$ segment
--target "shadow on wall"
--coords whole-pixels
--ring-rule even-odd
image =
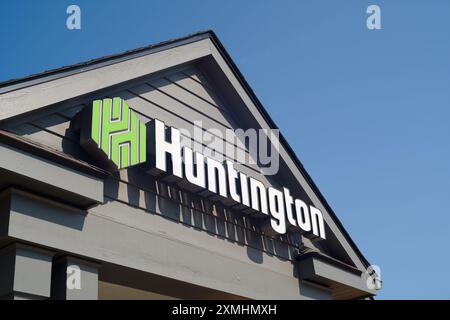
[[[247,255],[250,260],[259,264],[263,263],[264,253],[282,260],[292,260],[295,248],[294,243],[298,243],[301,238],[300,234],[292,233],[283,236],[273,237],[263,234],[260,227],[261,218],[256,218],[242,212],[231,210],[218,201],[212,201],[208,199],[183,190],[174,183],[168,183],[159,178],[158,179],[144,172],[142,168],[134,167],[115,174],[105,182],[105,202],[118,201],[142,209],[151,214],[155,214],[181,224],[186,227],[207,232],[210,236],[222,239],[247,248]]]

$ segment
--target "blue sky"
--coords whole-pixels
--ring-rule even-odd
[[[0,14],[0,37],[2,44],[0,55],[0,81],[18,77],[126,50],[207,29],[214,30],[329,202],[350,234],[369,261],[380,266],[384,285],[378,297],[386,299],[450,299],[450,282],[446,273],[450,260],[450,215],[448,202],[450,189],[450,1],[445,0],[423,1],[343,1],[168,1],[73,1],[63,1],[10,1],[2,3]],[[71,3],[80,5],[82,13],[82,30],[70,31],[65,28],[67,6]],[[366,8],[370,3],[381,6],[382,30],[369,31],[366,27]]]

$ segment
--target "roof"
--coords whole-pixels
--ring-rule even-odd
[[[195,33],[185,36],[123,52],[71,65],[16,79],[5,81],[0,83],[0,94],[31,86],[44,81],[65,77],[91,69],[98,68],[102,66],[116,63],[144,55],[189,43],[203,39],[209,38],[215,45],[234,74],[265,120],[272,129],[279,129],[258,98],[216,35],[212,30],[208,30]],[[297,167],[326,209],[352,248],[366,266],[367,268],[370,264],[356,245],[319,189],[299,159],[294,151],[280,131],[279,139],[282,145],[286,150],[288,154],[294,161]]]

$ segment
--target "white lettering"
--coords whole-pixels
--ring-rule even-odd
[[[208,182],[208,190],[214,193],[218,193],[223,197],[227,197],[227,192],[226,181],[225,170],[222,164],[219,162],[210,158],[206,158],[207,170],[208,174],[207,178]]]
[[[152,121],[154,128],[153,133],[154,133],[153,137],[152,146],[155,150],[155,167],[160,170],[166,172],[168,171],[167,166],[167,156],[170,155],[171,159],[172,174],[182,179],[182,161],[181,156],[180,137],[180,133],[177,129],[170,127],[169,130],[170,138],[169,136],[170,141],[167,141],[166,136],[166,131],[164,123],[161,121],[156,119]]]
[[[271,225],[274,230],[279,233],[282,234],[286,233],[286,221],[285,214],[283,197],[283,193],[275,188],[269,187],[268,191],[270,212],[272,217],[271,221]]]
[[[309,236],[325,238],[325,226],[322,212],[313,206],[309,206],[301,200],[292,198],[289,188],[285,188],[281,191],[272,187],[266,188],[262,182],[256,179],[236,170],[233,163],[228,160],[222,163],[186,146],[181,148],[180,130],[171,127],[167,129],[162,121],[156,119],[150,122],[150,130],[149,134],[152,138],[150,145],[150,151],[151,155],[150,162],[158,174],[167,173],[178,178],[177,185],[196,191],[203,191],[207,190],[223,198],[223,203],[229,205],[242,204],[244,208],[250,208],[265,215],[270,215],[270,227],[279,234],[284,234],[287,230],[287,221],[294,227],[298,227]],[[178,180],[184,176],[185,180]],[[293,207],[294,203],[295,213]]]
[[[260,181],[251,177],[250,178],[250,186],[251,202],[251,206],[254,210],[262,212],[262,213],[268,215],[267,198],[266,189],[263,183]]]
[[[191,149],[187,147],[183,147],[183,152],[185,164],[185,174],[186,178],[189,182],[202,188],[206,188],[205,169],[204,156],[197,152],[194,153]]]

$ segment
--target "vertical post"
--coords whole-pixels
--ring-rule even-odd
[[[53,266],[51,293],[51,298],[59,300],[98,300],[98,276],[99,264],[88,261],[82,259],[69,256],[65,256],[54,260]]]
[[[31,246],[18,243],[14,243],[0,249],[0,299],[27,300],[37,300],[50,298],[51,279],[52,267],[52,261],[53,253],[50,251]]]

